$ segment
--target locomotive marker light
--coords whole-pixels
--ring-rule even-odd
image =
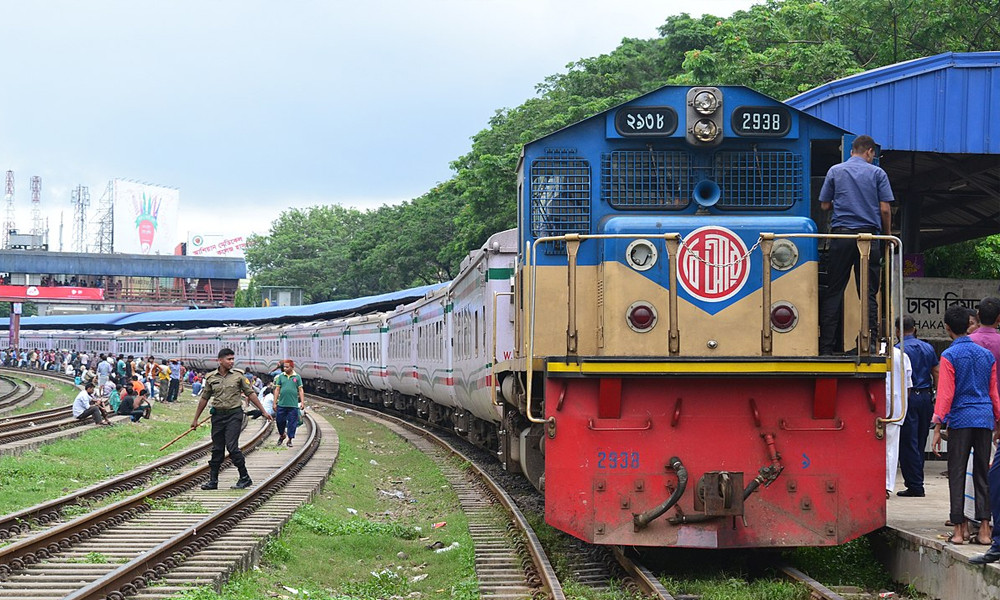
[[[799,253],[796,245],[789,239],[782,238],[774,241],[773,247],[771,251],[770,261],[772,268],[782,271],[786,271],[792,268],[797,262],[799,257]]]
[[[657,319],[657,313],[654,307],[650,303],[643,301],[637,301],[628,307],[626,314],[627,316],[626,321],[631,329],[639,333],[644,333],[649,331],[655,326]]]
[[[644,271],[649,269],[656,264],[658,256],[656,248],[650,241],[643,239],[638,239],[630,243],[626,250],[626,261],[628,265],[637,271]]]
[[[723,99],[721,90],[714,87],[695,87],[688,90],[686,101],[687,106],[686,115],[686,138],[689,143],[701,146],[719,144],[723,138]]]
[[[770,317],[771,328],[780,333],[785,333],[791,331],[797,325],[798,319],[798,313],[794,305],[786,301],[781,301],[772,303]]]

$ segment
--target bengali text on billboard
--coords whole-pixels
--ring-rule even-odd
[[[246,244],[246,236],[229,236],[218,234],[189,233],[186,254],[190,256],[208,256],[243,257]]]
[[[178,242],[179,190],[118,179],[113,181],[114,191],[114,229],[113,250],[118,253],[141,254],[173,254],[174,247]]]

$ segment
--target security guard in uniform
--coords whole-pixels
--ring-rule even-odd
[[[210,480],[201,486],[204,490],[218,490],[218,477],[221,464],[227,450],[232,461],[239,473],[239,478],[232,489],[245,489],[252,485],[239,444],[239,438],[244,416],[242,401],[244,395],[258,408],[266,419],[272,419],[263,406],[241,370],[234,369],[235,355],[233,349],[225,348],[218,353],[219,368],[205,377],[203,388],[191,427],[193,431],[198,427],[200,417],[207,405],[211,403],[211,436],[213,444],[210,466]]]

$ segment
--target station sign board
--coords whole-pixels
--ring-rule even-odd
[[[0,285],[0,301],[10,301],[14,302],[29,301],[104,301],[104,292],[103,288],[61,286],[32,286]]]
[[[945,341],[950,339],[944,327],[944,314],[948,307],[957,304],[967,308],[976,309],[981,299],[989,296],[1000,297],[997,280],[970,280],[939,278],[904,277],[904,296],[903,311],[914,318],[919,337],[926,340]]]

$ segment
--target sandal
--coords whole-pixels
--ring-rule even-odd
[[[939,534],[937,537],[944,540],[948,543],[954,545],[963,545],[966,543],[961,540],[956,541],[954,538],[954,534]]]
[[[987,546],[992,544],[992,539],[987,538],[985,541],[977,535],[972,537],[968,540],[971,544],[982,545],[987,545]]]

